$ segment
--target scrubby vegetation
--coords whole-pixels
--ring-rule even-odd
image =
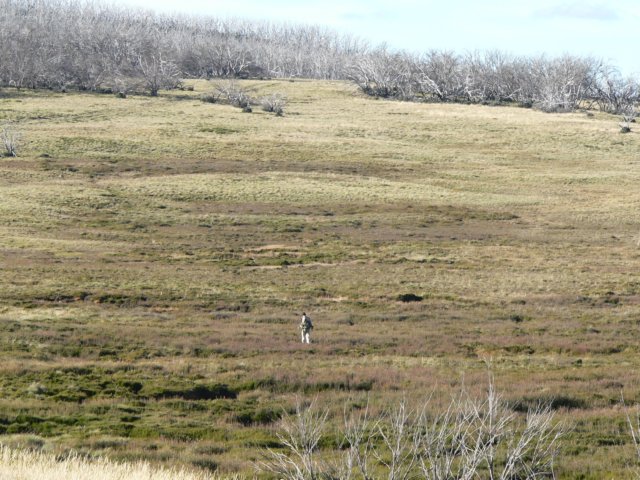
[[[433,50],[417,54],[371,45],[366,41],[319,27],[175,15],[158,15],[144,10],[131,10],[106,4],[80,1],[30,0],[1,0],[0,5],[0,85],[22,88],[76,89],[110,92],[125,98],[128,93],[145,91],[155,97],[159,90],[180,87],[180,78],[284,78],[351,79],[367,95],[413,101],[495,104],[511,103],[538,108],[547,112],[564,112],[594,106],[605,112],[621,114],[640,101],[640,82],[638,78],[624,78],[614,66],[596,58],[565,55],[556,58],[544,56],[520,56],[500,51],[461,53]],[[266,108],[281,114],[283,110],[269,101]],[[246,102],[241,108],[250,110]]]
[[[497,104],[511,103],[526,107],[533,107],[546,112],[571,112],[583,107],[595,107],[610,113],[620,113],[636,104],[640,98],[640,82],[635,78],[623,78],[613,67],[598,59],[568,55],[555,58],[517,56],[498,51],[462,55],[451,52],[431,51],[421,55],[411,55],[401,52],[391,52],[384,47],[370,52],[356,60],[350,70],[349,77],[367,94],[379,97],[415,101]]]
[[[284,113],[284,109],[286,105],[286,98],[281,95],[277,93],[262,97],[260,102],[264,111],[274,113],[278,116],[282,116]]]
[[[161,88],[171,88],[179,85],[179,77],[202,78],[226,77],[233,78],[266,77],[319,78],[343,78],[348,65],[357,54],[368,49],[366,42],[320,27],[177,15],[158,15],[148,11],[123,8],[106,3],[47,0],[1,0],[0,25],[0,85],[11,85],[19,88],[86,89],[100,91],[126,92],[144,89],[153,96]]]
[[[8,124],[0,127],[0,139],[4,147],[4,156],[16,156],[19,148],[20,134],[12,125]]]
[[[237,86],[259,98],[279,93],[289,100],[282,119],[256,108],[251,116],[223,102],[203,103],[200,95],[216,90],[213,83],[186,79],[180,90],[159,90],[156,98],[129,93],[125,100],[91,91],[50,92],[5,88],[0,123],[18,125],[22,135],[19,156],[0,160],[0,246],[3,274],[0,286],[0,441],[14,448],[35,448],[63,455],[71,451],[123,460],[251,475],[266,449],[284,453],[276,428],[281,417],[295,413],[296,397],[315,398],[327,411],[328,433],[341,423],[344,405],[377,414],[407,398],[435,391],[430,405],[439,413],[463,384],[473,399],[486,393],[486,360],[491,358],[496,385],[517,425],[522,425],[529,409],[548,403],[556,419],[572,426],[558,443],[556,478],[626,478],[635,451],[619,393],[631,404],[638,401],[638,284],[633,273],[637,260],[637,131],[618,136],[615,116],[604,112],[546,115],[536,110],[455,104],[380,102],[361,94],[348,82],[237,80]],[[299,344],[297,326],[302,310],[312,314],[315,327],[311,346]],[[322,455],[333,453],[341,440],[330,432],[318,443]]]
[[[336,434],[341,455],[337,455],[335,451],[321,452],[319,446],[326,433],[328,410],[322,411],[315,404],[297,406],[295,415],[285,418],[282,424],[282,432],[276,434],[285,452],[269,450],[269,454],[259,465],[263,471],[272,472],[278,478],[293,480],[324,478],[348,479],[352,478],[402,480],[417,478],[432,480],[467,479],[523,479],[554,478],[554,462],[558,452],[558,443],[563,434],[562,427],[554,423],[551,405],[540,405],[529,411],[521,426],[517,417],[490,384],[485,399],[470,398],[463,390],[440,412],[432,410],[429,397],[412,408],[404,398],[396,406],[389,406],[377,415],[370,415],[368,406],[358,408],[356,413],[346,410],[342,430]]]

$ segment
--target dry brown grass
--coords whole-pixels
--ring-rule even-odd
[[[182,470],[171,470],[151,467],[148,463],[127,464],[111,462],[104,459],[92,460],[78,456],[71,456],[67,459],[61,460],[52,455],[29,451],[14,450],[4,447],[0,447],[0,478],[10,480],[68,480],[72,479],[77,480],[209,480],[217,477],[189,472]]]

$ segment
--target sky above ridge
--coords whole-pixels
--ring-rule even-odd
[[[640,0],[534,0],[458,0],[454,1],[432,0],[327,0],[320,1],[265,0],[115,0],[115,4],[139,7],[165,13],[180,13],[323,25],[368,40],[374,45],[385,42],[391,47],[416,52],[437,49],[451,50],[460,53],[469,51],[498,49],[514,54],[531,55],[544,54],[555,56],[565,53],[601,58],[618,67],[624,75],[640,73],[640,54],[637,47],[640,43]]]

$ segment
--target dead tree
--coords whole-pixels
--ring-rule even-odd
[[[313,401],[308,407],[297,406],[295,415],[283,417],[279,438],[283,450],[268,450],[258,468],[273,473],[286,480],[314,480],[318,478],[377,480],[406,480],[419,476],[428,480],[470,480],[480,478],[495,480],[534,480],[554,477],[554,462],[558,455],[558,443],[566,429],[554,420],[554,413],[549,406],[540,405],[530,409],[524,419],[514,413],[496,391],[491,381],[485,398],[473,398],[463,391],[451,401],[446,411],[433,410],[429,398],[413,409],[405,399],[377,415],[371,415],[368,405],[363,411],[344,414],[345,427],[339,434],[341,441],[340,455],[318,449],[322,435],[329,430],[327,410],[320,410]]]

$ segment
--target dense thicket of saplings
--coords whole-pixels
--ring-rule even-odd
[[[71,0],[0,0],[0,85],[29,88],[108,90],[120,93],[145,89],[153,96],[161,89],[178,87],[182,78],[247,77],[298,77],[322,79],[352,79],[366,94],[402,100],[481,103],[494,102],[515,102],[549,111],[573,110],[579,106],[596,105],[607,112],[624,113],[640,99],[640,83],[637,78],[623,78],[615,67],[595,58],[566,55],[557,58],[517,56],[498,51],[460,54],[433,50],[418,54],[392,50],[384,46],[373,46],[362,40],[317,26],[281,24],[196,16],[162,15],[104,4]]]

